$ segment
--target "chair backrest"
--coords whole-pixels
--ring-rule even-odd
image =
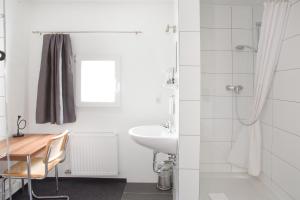
[[[46,163],[50,163],[53,161],[58,159],[63,160],[65,155],[67,143],[68,142],[69,134],[70,132],[67,130],[62,133],[52,138],[48,143],[46,149],[46,155],[44,159],[45,164]]]

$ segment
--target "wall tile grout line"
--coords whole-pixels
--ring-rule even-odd
[[[298,67],[291,68],[285,69],[278,69],[274,72],[278,73],[281,72],[286,72],[291,71],[300,70],[300,66]],[[287,66],[280,66],[283,67],[289,67]]]
[[[300,101],[295,101],[284,99],[280,99],[274,98],[271,100],[275,101],[286,102],[290,103],[294,103],[299,104],[300,102]]]
[[[294,198],[290,193],[285,190],[285,188],[284,188],[274,180],[272,179],[271,178],[272,184],[274,184],[278,187],[287,195],[293,200],[297,200],[295,199]]]
[[[273,128],[275,128],[285,133],[286,134],[292,135],[300,138],[300,135],[297,134],[292,132],[278,127],[274,125],[273,124]]]
[[[289,40],[296,38],[300,36],[300,34],[294,34],[292,35],[287,37],[283,39],[283,41],[284,43]]]
[[[277,155],[272,152],[271,151],[271,155],[275,157],[281,161],[288,165],[299,172],[300,174],[300,169],[295,166],[289,162]]]

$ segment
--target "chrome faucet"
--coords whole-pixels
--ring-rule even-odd
[[[171,128],[171,122],[168,120],[164,122],[160,125],[163,127],[169,129]]]
[[[241,90],[243,90],[243,86],[241,85],[226,85],[226,87],[225,87],[227,91],[231,91],[235,93],[236,94],[240,94]]]
[[[174,131],[174,122],[173,124],[171,120],[169,120],[165,121],[165,122],[161,124],[161,126],[167,129],[168,129],[168,130],[171,135]]]

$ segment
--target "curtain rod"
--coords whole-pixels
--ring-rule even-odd
[[[96,33],[94,34],[98,33],[102,33],[106,34],[104,33],[120,34],[136,34],[136,35],[144,33],[141,31],[106,31],[100,30],[102,31],[98,30],[94,30],[96,31],[32,31],[33,34],[41,34],[39,35],[46,34],[56,34],[73,33]]]

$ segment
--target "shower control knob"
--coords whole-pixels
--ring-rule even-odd
[[[227,91],[231,91],[235,93],[235,94],[239,94],[240,92],[243,88],[243,86],[241,85],[228,85],[225,87]]]
[[[227,85],[226,88],[227,91],[234,91],[235,90],[235,86],[233,85]]]

